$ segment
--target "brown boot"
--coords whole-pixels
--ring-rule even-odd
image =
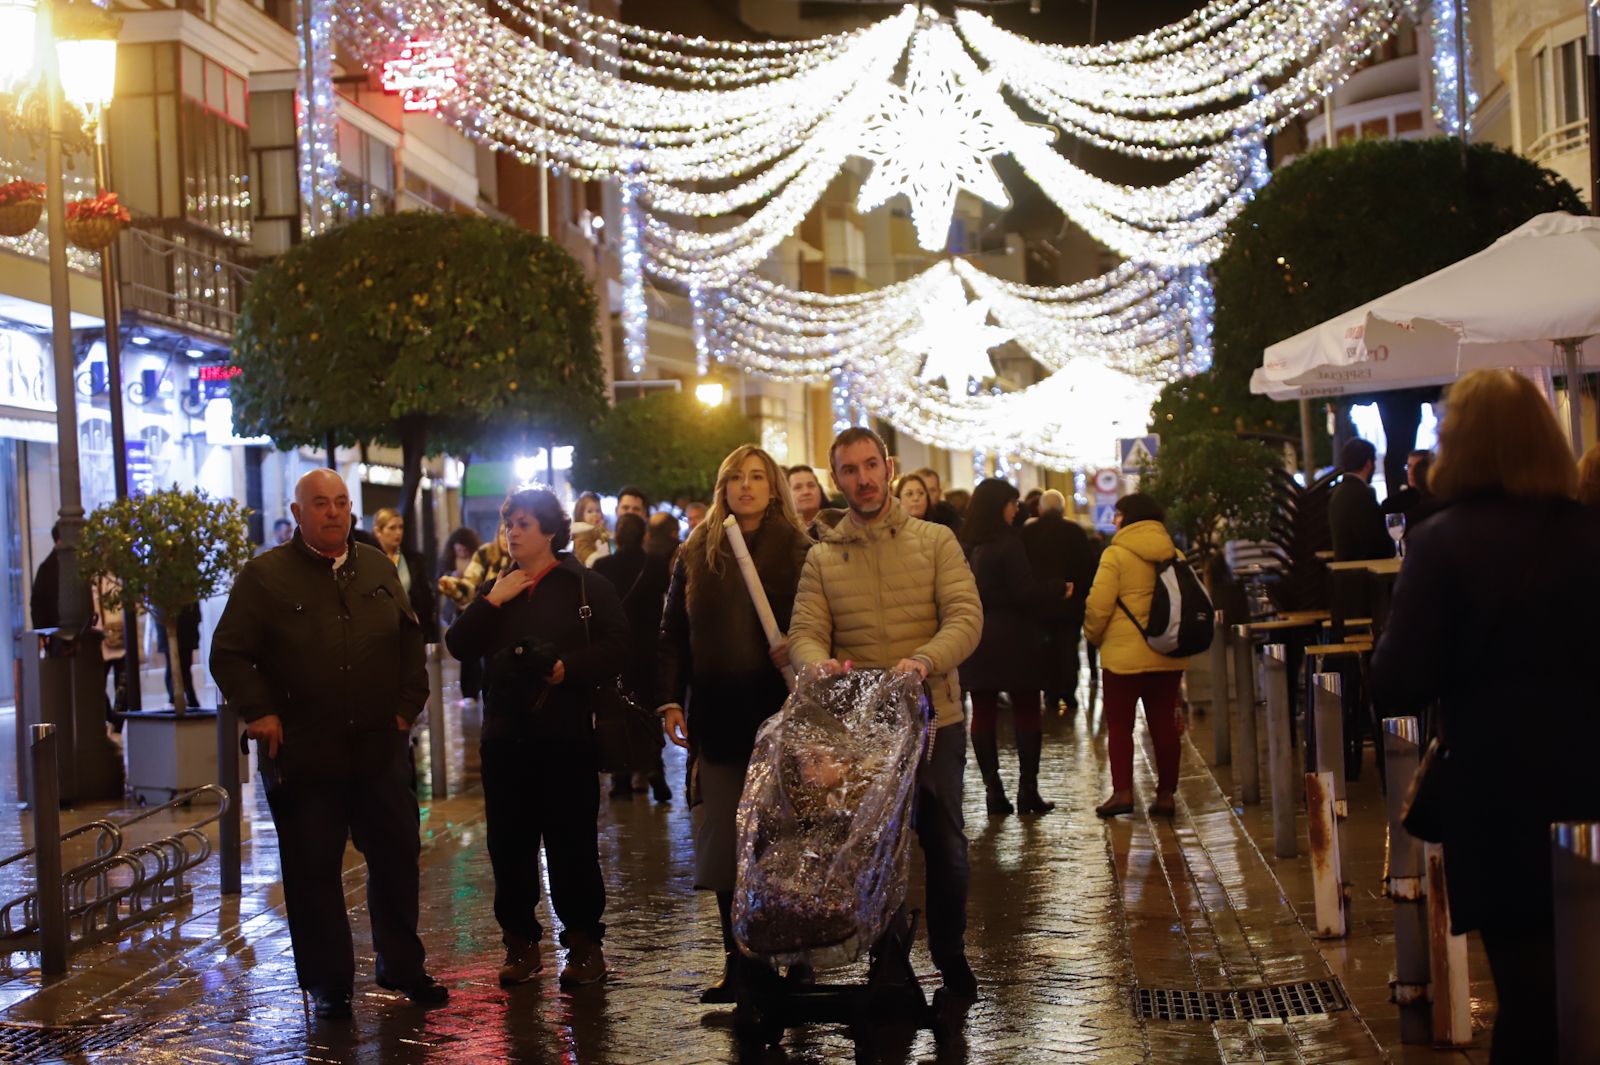
[[[498,973],[498,979],[501,986],[509,987],[531,980],[542,968],[542,959],[539,949],[538,943],[519,938],[508,940],[505,960]]]
[[[600,943],[582,933],[569,932],[567,936],[568,956],[559,978],[560,985],[568,988],[586,986],[604,981],[607,976],[606,963]]]
[[[1174,818],[1176,811],[1174,793],[1158,791],[1155,799],[1148,808],[1148,814],[1152,817]]]

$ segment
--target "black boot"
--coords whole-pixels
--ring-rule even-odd
[[[1042,799],[1038,790],[1038,776],[1042,746],[1042,732],[1019,730],[1016,735],[1019,763],[1018,806],[1021,812],[1027,814],[1046,814],[1055,808],[1055,804]]]
[[[971,739],[975,755],[985,787],[987,813],[991,816],[1002,816],[1014,813],[1015,809],[1006,796],[999,774],[996,735],[992,732],[973,734]]]
[[[732,892],[728,891],[716,891],[722,942],[725,951],[724,968],[721,978],[715,983],[703,989],[699,1001],[704,1004],[730,1004],[737,1001],[739,969],[740,958],[733,938],[731,924]]]

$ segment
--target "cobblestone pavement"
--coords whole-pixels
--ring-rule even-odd
[[[41,982],[33,955],[11,954],[0,968],[0,1062],[11,1026],[92,1024],[117,1045],[70,1060],[130,1062],[473,1062],[672,1063],[740,1061],[834,1062],[854,1060],[858,1049],[847,1029],[826,1025],[790,1030],[780,1050],[740,1052],[727,1009],[697,1005],[697,992],[720,968],[713,901],[690,890],[688,814],[680,794],[664,807],[641,795],[603,807],[599,832],[608,890],[608,984],[568,994],[557,989],[558,950],[546,945],[546,969],[534,982],[506,992],[494,980],[500,955],[471,742],[452,746],[451,799],[424,805],[423,926],[432,972],[453,990],[449,1006],[426,1013],[372,984],[359,855],[347,856],[346,881],[357,935],[358,975],[355,1022],[308,1021],[294,981],[271,823],[261,797],[247,785],[244,894],[219,896],[212,862],[187,911],[117,945],[86,948],[66,976]],[[949,1036],[884,1029],[863,1050],[866,1060],[898,1062],[1465,1062],[1463,1054],[1399,1049],[1393,1009],[1378,997],[1387,950],[1379,907],[1358,904],[1358,938],[1324,955],[1301,922],[1310,891],[1292,868],[1264,859],[1249,827],[1268,815],[1252,809],[1239,817],[1194,745],[1186,744],[1178,817],[1171,824],[1138,816],[1101,823],[1091,809],[1109,788],[1104,740],[1087,714],[1072,720],[1049,717],[1043,790],[1061,806],[1044,818],[986,818],[975,765],[968,768],[967,813],[974,873],[969,950],[984,993],[964,1014],[949,1014]],[[1236,990],[1337,977],[1352,986],[1352,1008],[1282,1022],[1140,1020],[1134,1006],[1139,988]],[[0,818],[0,851],[25,843],[16,818]],[[1153,769],[1141,748],[1136,778],[1143,797],[1153,794]],[[920,942],[913,960],[930,994],[938,980]],[[0,785],[11,767],[10,728],[0,728]],[[451,710],[452,735],[471,737],[474,714]],[[426,801],[426,741],[417,752]],[[920,905],[920,868],[914,868],[912,905]],[[683,762],[674,757],[668,771],[677,789]],[[1481,994],[1475,1006],[1482,1022],[1493,1008]]]

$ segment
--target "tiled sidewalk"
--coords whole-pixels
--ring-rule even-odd
[[[865,1053],[868,1060],[966,1062],[1379,1061],[1464,1062],[1464,1056],[1398,1048],[1393,1011],[1373,990],[1388,979],[1382,901],[1357,900],[1357,936],[1335,949],[1312,940],[1296,915],[1308,911],[1309,890],[1296,865],[1265,859],[1252,838],[1268,815],[1251,808],[1240,821],[1194,746],[1186,748],[1178,818],[1171,825],[1136,817],[1101,823],[1091,810],[1108,788],[1103,739],[1083,716],[1073,722],[1050,717],[1043,790],[1062,805],[1047,817],[988,819],[975,767],[969,766],[967,814],[974,874],[969,942],[984,993],[941,1045],[927,1032],[886,1032]],[[188,910],[116,947],[92,948],[75,957],[70,974],[42,986],[30,955],[14,954],[0,970],[0,1024],[46,1024],[125,1019],[149,1023],[112,1050],[78,1059],[110,1062],[247,1061],[672,1063],[741,1061],[727,1010],[698,1006],[696,992],[720,966],[712,901],[689,890],[688,815],[680,795],[663,808],[641,796],[604,807],[599,831],[609,894],[607,952],[613,975],[609,984],[568,995],[557,990],[555,951],[538,981],[507,992],[494,983],[500,948],[489,905],[491,887],[471,745],[452,746],[452,798],[425,809],[423,928],[434,973],[454,989],[449,1006],[426,1014],[366,981],[359,985],[354,1023],[307,1022],[294,983],[270,821],[261,798],[246,787],[245,893],[236,899],[218,896],[213,858]],[[1281,1022],[1177,1022],[1139,1019],[1134,1008],[1137,987],[1236,989],[1342,977],[1357,1008]],[[858,1050],[842,1027],[791,1030],[782,1049],[757,1060],[819,1062],[851,1061]],[[369,974],[359,859],[352,850],[346,870],[362,973]],[[10,771],[7,722],[0,722],[0,788]],[[18,842],[17,818],[0,819],[0,848]],[[931,992],[938,982],[920,944],[914,959]],[[452,735],[471,736],[473,719],[451,711]],[[1144,752],[1136,769],[1144,796],[1154,789]],[[1367,875],[1358,865],[1357,886],[1376,892]],[[682,762],[674,758],[669,773],[677,788]],[[921,904],[917,868],[911,904]],[[1365,802],[1351,792],[1358,821]]]

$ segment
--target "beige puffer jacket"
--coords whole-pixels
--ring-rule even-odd
[[[823,511],[816,520],[821,541],[810,549],[801,576],[789,632],[791,658],[801,667],[832,658],[868,668],[887,668],[908,657],[927,664],[938,728],[963,721],[957,665],[971,655],[981,636],[984,616],[975,581],[953,533],[947,527],[908,517],[897,501],[890,500],[891,511],[882,521],[863,527],[842,511]]]

